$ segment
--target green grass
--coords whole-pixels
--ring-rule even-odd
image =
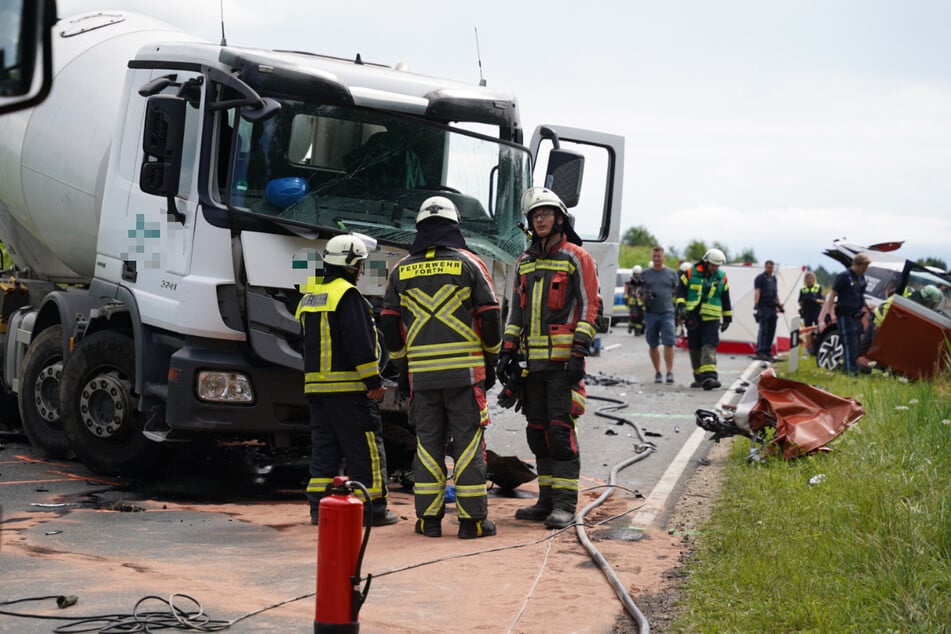
[[[750,441],[738,436],[733,443],[721,498],[709,523],[703,527],[696,553],[689,562],[682,612],[671,627],[676,632],[951,632],[951,379],[947,373],[934,382],[908,382],[878,373],[852,378],[819,370],[807,359],[792,379],[819,386],[836,395],[853,397],[863,405],[867,415],[832,443],[833,451],[786,462],[777,456],[759,464],[746,461]],[[809,479],[821,473],[826,477],[820,484],[808,485]]]

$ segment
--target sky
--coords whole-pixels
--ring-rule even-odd
[[[839,237],[860,244],[905,240],[901,253],[911,259],[934,257],[951,266],[951,36],[951,3],[944,0],[703,0],[659,2],[643,0],[448,3],[424,0],[331,2],[315,0],[223,0],[226,39],[232,45],[303,50],[388,64],[406,63],[411,71],[477,84],[481,73],[490,88],[517,94],[527,141],[536,125],[551,123],[610,132],[626,138],[622,230],[642,225],[665,246],[683,250],[691,241],[720,242],[734,255],[751,248],[760,262],[771,258],[782,265],[839,267],[820,253]],[[87,9],[121,8],[147,13],[217,43],[221,39],[220,0],[121,0],[58,0],[62,17]]]

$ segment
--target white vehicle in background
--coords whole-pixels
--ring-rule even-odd
[[[3,392],[17,400],[24,428],[34,446],[52,457],[72,453],[101,473],[147,473],[163,442],[201,437],[265,439],[273,448],[308,441],[308,407],[303,395],[300,326],[293,316],[304,284],[319,271],[323,244],[336,234],[358,231],[379,245],[370,255],[359,289],[379,306],[388,268],[404,255],[415,234],[414,220],[421,201],[438,192],[457,203],[468,245],[487,262],[500,296],[507,296],[514,280],[514,261],[527,245],[519,201],[536,176],[574,208],[581,198],[583,162],[585,205],[574,210],[580,233],[615,262],[602,268],[602,288],[609,289],[615,275],[623,167],[623,137],[554,126],[538,129],[526,148],[515,96],[479,86],[425,76],[353,59],[210,44],[141,14],[102,11],[60,21],[53,30],[54,83],[48,98],[37,106],[0,117],[0,237],[14,263],[4,274],[0,344]],[[383,408],[397,418],[404,410],[395,390],[389,390]]]
[[[616,281],[614,289],[613,305],[611,315],[612,325],[629,321],[630,315],[629,308],[626,301],[625,294],[626,283],[631,277],[633,268],[618,268],[616,276]]]

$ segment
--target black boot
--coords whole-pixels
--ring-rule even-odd
[[[515,518],[520,520],[537,521],[543,521],[552,511],[552,505],[551,490],[550,486],[544,486],[539,488],[539,497],[533,505],[518,509],[515,514]]]
[[[497,531],[495,525],[491,520],[485,519],[476,520],[468,519],[462,519],[460,523],[458,531],[458,538],[463,539],[472,539],[486,537],[495,536]]]
[[[553,491],[552,500],[552,510],[544,519],[544,523],[547,528],[558,529],[564,528],[575,524],[575,514],[577,503],[577,490],[558,489]]]
[[[548,516],[544,519],[544,523],[547,528],[556,529],[565,528],[574,524],[575,522],[575,517],[574,512],[560,508],[554,508]]]

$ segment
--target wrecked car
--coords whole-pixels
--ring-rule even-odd
[[[866,247],[838,240],[824,254],[834,259],[847,268],[851,266],[853,257],[862,251],[869,255],[871,262],[866,273],[866,308],[863,312],[863,330],[859,345],[859,368],[868,368],[871,361],[914,378],[930,375],[947,363],[947,346],[942,345],[946,337],[951,340],[951,275],[934,267],[926,267],[892,253],[904,243],[896,242],[877,244]],[[820,324],[814,344],[817,365],[822,369],[835,370],[842,366],[844,352],[837,325],[833,323]],[[941,297],[936,302],[922,302],[921,292],[926,287],[940,291]],[[887,310],[877,326],[873,311],[883,312]],[[882,329],[885,336],[878,337]]]

